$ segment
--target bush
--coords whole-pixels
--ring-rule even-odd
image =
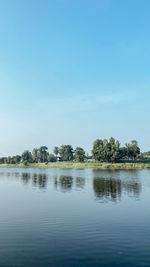
[[[48,161],[51,162],[56,162],[56,156],[55,158],[54,154],[50,154],[48,158]]]
[[[28,161],[26,160],[23,162],[25,166],[28,166]]]

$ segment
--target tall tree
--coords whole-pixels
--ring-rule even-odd
[[[13,157],[14,159],[14,163],[16,164],[20,163],[21,159],[21,156],[19,155],[17,155]]]
[[[120,159],[127,159],[128,157],[127,152],[127,148],[125,147],[120,147]]]
[[[127,143],[125,144],[127,152],[127,156],[129,159],[133,159],[134,160],[138,157],[140,153],[140,149],[138,145],[138,142],[135,140],[133,140],[129,143]]]
[[[79,162],[83,162],[85,159],[85,152],[83,148],[79,147],[78,146],[75,150],[75,160]]]
[[[39,159],[39,149],[35,148],[34,148],[32,152],[33,160],[35,163],[38,163]]]
[[[104,159],[104,153],[103,140],[99,139],[98,139],[96,140],[95,140],[93,144],[92,155],[95,160],[99,161],[103,161]]]
[[[119,141],[116,141],[112,136],[109,140],[105,139],[104,140],[98,139],[94,142],[92,152],[93,158],[96,160],[104,162],[115,162],[119,160],[120,158],[120,145]]]
[[[7,157],[3,157],[1,158],[0,159],[0,164],[7,164]]]
[[[21,158],[23,162],[27,162],[32,163],[33,161],[32,155],[30,151],[27,150],[23,152],[21,156]]]
[[[73,160],[73,149],[71,145],[62,145],[60,149],[59,150],[60,157],[62,161],[69,161]]]
[[[47,150],[49,149],[45,146],[41,146],[39,149],[39,156],[40,162],[44,162],[48,161],[48,156],[49,154]]]

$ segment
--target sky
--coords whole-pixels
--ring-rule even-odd
[[[0,0],[0,156],[20,154],[26,149],[31,150],[42,145],[47,145],[51,153],[55,145],[59,146],[63,144],[70,144],[74,147],[81,146],[90,154],[93,141],[98,138],[108,138],[112,136],[120,141],[121,145],[134,139],[138,140],[142,151],[150,151],[150,125],[149,121],[150,107],[150,18],[149,14],[150,6],[149,0],[29,0]]]

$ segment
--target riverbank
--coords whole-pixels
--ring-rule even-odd
[[[82,169],[86,168],[105,169],[146,169],[150,169],[150,163],[143,163],[137,162],[133,163],[109,163],[91,162],[85,162],[81,163],[73,162],[54,162],[52,163],[29,163],[26,165],[22,163],[18,164],[0,164],[0,168],[39,168],[44,169],[51,168],[70,169]]]

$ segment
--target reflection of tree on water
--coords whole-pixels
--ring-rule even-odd
[[[64,191],[69,190],[72,188],[73,181],[73,178],[70,176],[60,176],[59,179],[59,184],[61,187],[61,189],[66,190]]]
[[[119,179],[109,178],[94,178],[93,181],[93,187],[95,194],[96,198],[102,200],[102,201],[107,200],[116,201],[120,199],[123,191],[128,193],[129,195],[130,196],[139,197],[141,190],[141,185],[139,182],[135,181],[127,180],[128,181],[123,181]]]
[[[22,177],[21,175],[22,181],[25,183],[23,184],[28,184],[29,180],[30,182],[31,177],[29,173],[22,173]]]
[[[54,179],[54,184],[55,188],[59,188],[64,191],[70,191],[72,189],[73,185],[77,187],[75,188],[79,188],[83,189],[85,185],[85,178],[79,177],[74,178],[71,176],[55,176]]]
[[[24,184],[28,184],[31,180],[34,186],[38,186],[40,188],[45,188],[47,184],[47,180],[48,178],[46,174],[34,174],[26,173],[22,173],[21,176],[21,178],[24,183]]]
[[[129,196],[138,198],[140,194],[141,190],[141,184],[136,181],[131,181],[133,182],[123,183],[122,182],[122,186],[123,190],[127,192]]]
[[[34,186],[39,186],[41,188],[46,188],[47,182],[48,177],[47,176],[46,174],[33,174],[32,181]]]
[[[78,188],[79,188],[83,189],[85,185],[85,178],[78,177],[75,179],[74,180],[72,176],[54,176],[53,179],[55,188],[59,188],[64,191],[69,191],[72,189],[73,185],[73,184]],[[45,188],[46,188],[48,179],[48,175],[43,173],[22,173],[21,176],[21,178],[24,184],[27,184],[31,182],[34,187]]]
[[[114,172],[116,171],[106,172],[94,171],[94,175],[89,179],[90,185],[93,181],[93,188],[96,198],[102,201],[116,201],[120,199],[123,194],[127,194],[130,197],[139,198],[141,191],[141,185],[140,180],[137,172]],[[0,177],[2,175],[10,179],[14,178],[21,179],[24,185],[30,184],[30,186],[37,187],[41,189],[45,189],[48,184],[48,178],[50,178],[55,188],[64,192],[69,192],[73,189],[74,190],[83,190],[87,181],[86,177],[79,177],[60,175],[50,176],[46,173],[41,171],[40,173],[26,172],[9,172],[7,173],[1,172]],[[104,176],[100,178],[100,174]],[[93,176],[96,177],[92,179]]]
[[[111,179],[99,178],[94,178],[93,182],[93,186],[96,197],[100,199],[103,199],[110,200],[108,199],[115,200],[119,198],[120,198],[121,194],[121,185],[120,180]]]

